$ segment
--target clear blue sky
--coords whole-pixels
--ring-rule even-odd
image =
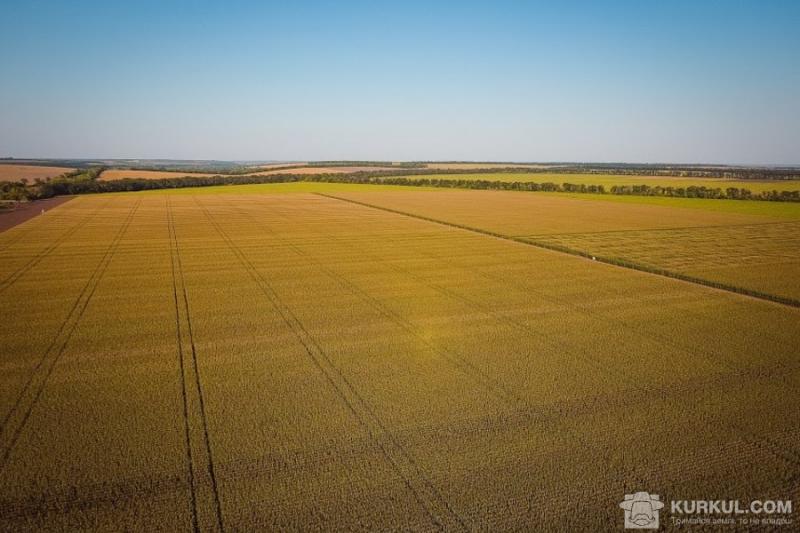
[[[697,162],[800,164],[800,2],[746,1],[490,2],[293,2],[219,1],[62,2],[4,0],[0,5],[0,156],[243,159],[423,159],[561,161]]]

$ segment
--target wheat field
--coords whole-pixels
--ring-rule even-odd
[[[668,497],[777,495],[797,500],[800,469],[800,370],[797,363],[800,309],[606,264],[313,193],[260,194],[228,187],[226,194],[162,193],[82,196],[0,235],[0,417],[0,529],[12,531],[75,530],[495,530],[551,529],[600,530],[620,527],[619,500],[642,486]],[[341,196],[417,209],[429,198],[433,215],[461,220],[468,208],[453,206],[451,193],[339,192]],[[635,208],[623,222],[579,220],[582,207],[564,204],[561,229],[548,207],[531,219],[552,234],[643,225],[645,214]],[[501,230],[526,236],[537,232],[507,206],[490,205],[496,193],[476,193],[471,224],[492,208]],[[647,226],[747,223],[746,216],[697,212],[697,220],[664,217]]]

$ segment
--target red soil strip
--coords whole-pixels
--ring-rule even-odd
[[[30,219],[41,214],[42,209],[49,210],[62,204],[72,199],[72,196],[61,196],[57,197],[29,202],[21,203],[13,210],[0,210],[0,233]]]

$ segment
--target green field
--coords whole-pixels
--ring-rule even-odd
[[[595,174],[497,172],[498,173],[474,173],[408,176],[409,179],[419,178],[463,180],[480,180],[510,182],[565,183],[592,185],[602,185],[608,189],[615,185],[644,185],[668,187],[678,187],[701,186],[725,189],[729,187],[744,188],[753,192],[772,191],[791,191],[800,190],[800,181],[794,180],[743,180],[716,178],[688,178],[680,177]]]
[[[668,497],[796,498],[800,436],[799,309],[352,203],[356,200],[523,237],[565,238],[566,233],[684,231],[692,239],[695,226],[725,228],[709,237],[715,246],[725,239],[760,239],[773,246],[783,230],[764,235],[754,228],[768,216],[569,199],[553,195],[472,191],[403,191],[328,185],[283,184],[79,197],[0,235],[0,370],[0,529],[5,531],[122,530],[410,530],[483,531],[544,529],[605,530],[622,528],[618,505],[624,494],[645,488]],[[734,248],[715,249],[741,261]],[[332,192],[344,200],[309,193]]]

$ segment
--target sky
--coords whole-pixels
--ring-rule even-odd
[[[0,0],[0,157],[222,159],[227,160],[385,160],[564,161],[761,164],[800,164],[800,1],[746,1],[442,2],[430,1],[371,2],[159,1],[116,2]]]

